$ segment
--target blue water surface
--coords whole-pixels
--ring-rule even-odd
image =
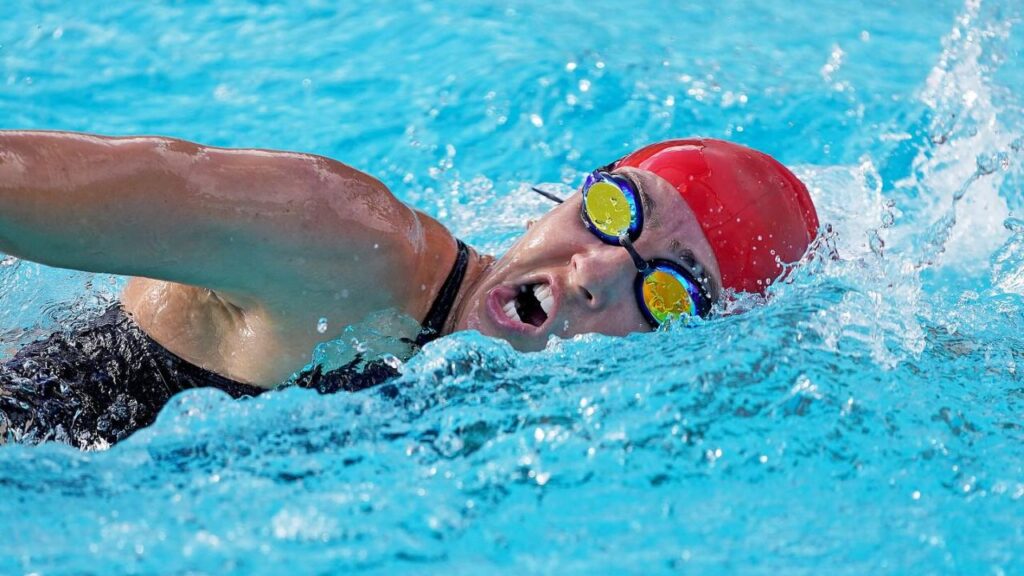
[[[283,574],[385,573],[1024,574],[1024,194],[1023,5],[1017,0],[674,2],[317,2],[175,1],[155,3],[15,2],[5,4],[0,22],[0,127],[169,135],[215,145],[300,150],[334,157],[381,178],[397,196],[438,218],[474,246],[499,254],[546,205],[524,193],[534,183],[569,192],[590,169],[646,142],[691,134],[727,138],[767,151],[792,167],[811,187],[827,238],[766,304],[690,327],[620,338],[581,336],[526,355],[472,332],[441,339],[401,366],[403,374],[389,389],[327,396],[290,388],[240,402],[208,389],[176,396],[154,425],[113,447],[80,452],[60,444],[0,446],[0,574]],[[122,278],[57,270],[6,257],[0,261],[0,357],[43,334],[89,317],[117,296]],[[367,346],[354,334],[335,348]]]

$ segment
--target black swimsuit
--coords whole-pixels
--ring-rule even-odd
[[[144,333],[117,304],[109,309],[86,328],[70,335],[57,333],[44,340],[27,345],[10,360],[0,366],[0,445],[9,440],[32,443],[53,440],[83,448],[115,443],[154,421],[160,410],[173,395],[185,389],[200,387],[219,388],[235,398],[259,395],[264,389],[235,381],[192,364],[169,351]],[[364,362],[364,358],[359,357],[341,368],[324,373],[319,365],[296,376],[295,384],[325,393],[362,390],[398,375],[397,369],[381,361]],[[418,347],[440,336],[466,272],[469,254],[465,243],[458,241],[458,251],[455,263],[422,324],[423,328],[413,344]]]

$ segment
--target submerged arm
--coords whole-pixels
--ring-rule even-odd
[[[418,214],[395,199],[380,181],[340,163],[314,155],[258,150],[221,149],[160,137],[110,138],[73,133],[0,131],[0,251],[57,267],[148,277],[206,287],[257,298],[286,293],[298,285],[307,290],[327,289],[336,278],[354,275],[372,259],[359,256],[388,254],[388,261],[414,261],[421,224]]]

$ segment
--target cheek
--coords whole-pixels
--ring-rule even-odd
[[[647,332],[651,330],[649,325],[644,318],[633,299],[627,299],[598,311],[585,311],[557,327],[556,333],[565,337],[579,334],[596,333],[612,336],[623,336],[637,332]]]
[[[593,239],[578,220],[573,218],[573,211],[560,208],[539,220],[519,238],[502,258],[510,264],[514,263],[518,267],[523,266],[528,267],[564,263],[578,249]]]
[[[556,242],[568,235],[573,235],[578,229],[582,229],[582,225],[576,226],[579,222],[578,217],[574,216],[577,212],[568,207],[560,206],[540,219],[528,230],[527,234],[531,241],[543,240],[545,242]]]
[[[636,332],[649,331],[649,326],[646,322],[635,304],[631,301],[617,306],[615,312],[603,315],[607,318],[603,321],[609,324],[603,333],[612,335],[621,336]]]

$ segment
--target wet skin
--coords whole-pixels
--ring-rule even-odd
[[[0,252],[52,266],[131,277],[120,301],[148,336],[187,361],[237,381],[272,388],[306,365],[316,344],[339,337],[345,328],[382,312],[422,320],[451,267],[457,247],[450,233],[438,222],[398,201],[379,180],[339,162],[316,155],[256,149],[223,149],[162,137],[113,138],[69,132],[0,131]],[[407,322],[394,322],[396,339],[415,337]],[[475,257],[468,272],[474,276],[490,259]],[[327,330],[318,330],[319,318],[327,319]]]
[[[456,240],[438,221],[399,202],[381,182],[340,162],[314,155],[264,150],[222,149],[161,137],[112,138],[67,132],[0,131],[0,251],[51,266],[131,276],[120,300],[124,308],[151,338],[187,361],[237,381],[271,388],[305,366],[316,344],[340,337],[346,327],[383,313],[423,320],[454,263]],[[565,336],[593,332],[615,335],[648,330],[632,290],[636,270],[624,248],[603,243],[583,227],[579,192],[537,221],[500,260],[473,251],[445,333],[468,329],[506,340],[521,351],[542,349],[551,335]],[[703,266],[714,295],[720,282],[717,262],[693,214],[671,185],[650,172],[629,168],[621,170],[643,191],[647,222],[635,247],[642,257],[679,260],[684,250]],[[502,311],[525,285],[550,289],[548,318],[532,317],[533,325]],[[393,338],[415,338],[415,328],[396,320]],[[320,318],[327,319],[328,329],[320,330]]]
[[[579,191],[533,224],[508,252],[492,265],[458,305],[451,323],[451,330],[477,330],[486,335],[504,339],[520,350],[542,350],[551,334],[563,337],[586,333],[621,335],[651,329],[639,309],[633,287],[637,271],[625,248],[604,243],[587,230],[580,216],[582,195]],[[625,175],[639,186],[644,200],[647,222],[634,246],[644,259],[662,258],[680,262],[688,267],[701,266],[710,284],[709,289],[713,297],[719,293],[721,283],[718,265],[710,246],[693,213],[671,185],[653,173],[634,168],[623,168],[615,172]],[[508,317],[503,308],[523,287],[536,284],[548,284],[554,304],[549,317],[538,327]]]

